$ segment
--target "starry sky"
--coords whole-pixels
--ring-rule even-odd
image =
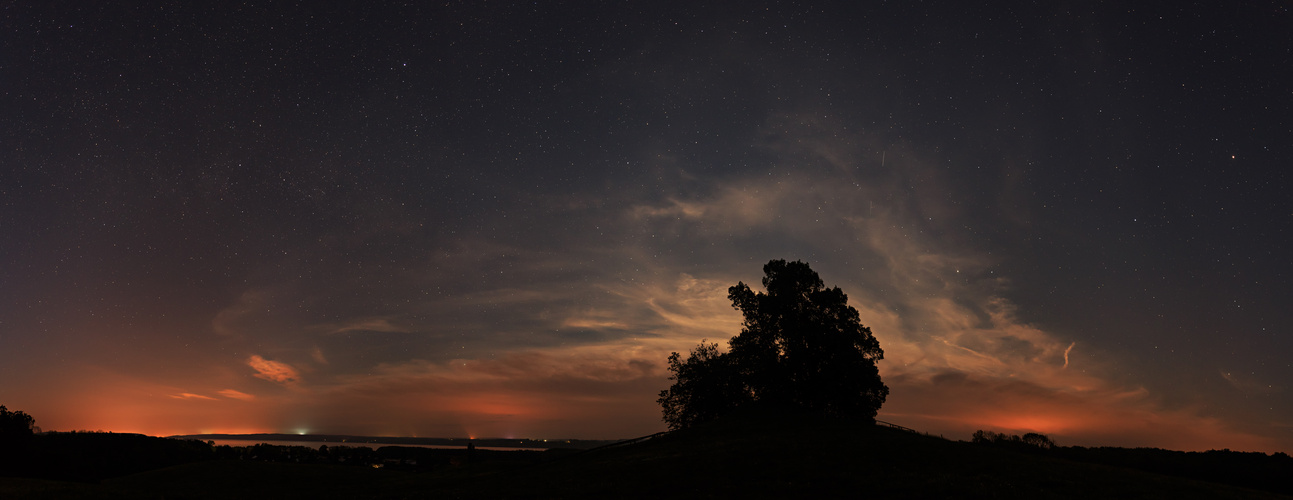
[[[741,320],[725,294],[738,280],[757,285],[770,259],[802,260],[847,294],[886,352],[880,371],[892,391],[879,419],[959,440],[978,429],[1046,433],[1060,444],[1293,451],[1292,205],[1293,115],[1293,17],[1286,2],[962,2],[745,2],[716,7],[693,2],[184,2],[8,2],[0,15],[0,404],[31,413],[46,430],[97,429],[162,435],[216,432],[296,432],[448,437],[629,438],[663,430],[656,394],[668,386],[667,355],[738,334]]]

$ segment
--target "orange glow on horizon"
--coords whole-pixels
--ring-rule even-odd
[[[148,378],[92,367],[65,370],[59,384],[70,389],[37,405],[3,402],[34,415],[45,430],[98,430],[156,435],[302,433],[390,436],[579,438],[614,439],[644,435],[663,429],[653,393],[668,385],[654,345],[589,345],[577,350],[520,350],[495,359],[434,363],[422,361],[383,365],[371,372],[322,383],[307,366],[280,361],[282,371],[299,367],[298,380],[270,380],[237,358],[228,372],[213,370],[210,379]],[[959,343],[939,342],[932,347],[896,336],[884,339],[890,359],[882,362],[882,375],[892,391],[878,418],[953,439],[967,439],[977,429],[1016,434],[1043,432],[1062,445],[1152,446],[1186,450],[1225,448],[1274,452],[1285,443],[1265,441],[1192,408],[1165,408],[1144,389],[1122,387],[1079,370],[1098,366],[1071,343],[1045,343],[1044,332],[1026,329],[1003,316],[1001,330],[1013,338],[1027,338],[1050,354],[1031,358],[989,357],[987,347],[962,348],[985,335],[982,331],[966,331]],[[900,329],[900,321],[877,314],[877,328]],[[1063,369],[1064,354],[1070,355],[1070,369]],[[957,317],[941,308],[943,318]]]
[[[923,401],[919,411],[897,411],[908,402],[900,401],[879,415],[879,419],[952,439],[968,440],[974,431],[982,430],[1012,434],[1039,433],[1047,435],[1060,445],[1142,447],[1154,447],[1185,451],[1201,451],[1226,448],[1241,451],[1278,452],[1281,444],[1231,427],[1221,420],[1199,416],[1187,410],[1167,410],[1152,407],[1141,402],[1128,402],[1088,400],[1036,402],[1028,399],[1036,395],[1014,395],[997,393],[991,403],[972,402],[973,397],[942,404]]]

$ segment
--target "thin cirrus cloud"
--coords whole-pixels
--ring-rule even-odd
[[[170,395],[169,397],[176,399],[186,399],[193,400],[191,399],[202,400],[214,400],[216,399],[208,396],[190,393],[181,393],[179,394]]]
[[[631,329],[635,335],[608,334],[603,340],[579,345],[523,348],[501,352],[494,358],[461,358],[442,361],[414,360],[378,364],[365,372],[335,376],[330,383],[310,386],[319,401],[333,401],[319,418],[330,419],[340,426],[350,419],[375,421],[375,426],[393,432],[571,436],[571,426],[578,422],[578,436],[608,438],[652,433],[661,425],[654,395],[667,384],[664,362],[671,350],[685,349],[704,338],[716,339],[739,328],[739,317],[725,301],[726,284],[683,274],[648,284],[606,290],[617,302],[623,321],[609,321],[607,312],[579,307],[551,320],[560,327],[611,330]],[[369,409],[356,415],[354,408]]]
[[[800,157],[816,157],[838,169],[821,177],[787,174],[772,180],[737,180],[722,188],[710,199],[669,200],[660,206],[635,209],[632,216],[657,223],[664,229],[697,237],[692,227],[723,228],[740,239],[746,231],[813,243],[801,245],[792,254],[826,256],[813,263],[829,284],[843,287],[887,352],[880,367],[893,392],[880,415],[930,431],[966,435],[979,428],[1019,432],[1048,432],[1075,443],[1123,442],[1194,449],[1230,444],[1251,449],[1276,450],[1280,445],[1251,430],[1247,423],[1212,415],[1199,407],[1168,402],[1143,386],[1102,375],[1125,371],[1105,360],[1097,346],[1089,346],[1020,320],[1016,308],[1005,296],[1011,281],[992,272],[994,260],[954,241],[939,240],[927,214],[955,221],[959,215],[954,207],[920,189],[905,188],[903,180],[916,176],[942,193],[938,177],[911,151],[888,155],[890,169],[850,176],[844,166],[869,164],[843,147],[814,153],[813,148],[828,149],[830,144],[782,140]],[[745,193],[759,193],[757,202],[749,200]],[[1235,386],[1235,376],[1224,376]],[[872,200],[886,200],[877,207]]]
[[[613,438],[655,432],[661,425],[654,395],[668,383],[664,363],[671,350],[683,350],[705,338],[720,339],[739,328],[739,316],[726,301],[726,280],[707,280],[681,274],[635,285],[599,287],[606,309],[582,306],[536,314],[535,321],[547,321],[557,329],[600,330],[603,334],[581,334],[573,339],[597,339],[577,344],[536,346],[500,350],[492,357],[456,357],[440,360],[410,358],[379,361],[359,372],[341,372],[321,363],[310,365],[311,380],[301,380],[294,393],[254,403],[281,407],[282,420],[275,424],[285,428],[306,427],[319,432],[352,432],[356,422],[363,422],[367,432],[383,434],[507,436],[511,435]],[[304,366],[257,358],[249,362],[259,378],[286,383]]]
[[[356,307],[348,298],[362,296],[352,281],[287,281],[246,291],[213,318],[213,330],[231,343],[275,352],[275,360],[254,354],[240,362],[252,377],[299,390],[262,399],[233,389],[207,391],[247,403],[273,418],[263,426],[353,433],[439,435],[534,435],[609,438],[648,434],[661,428],[655,393],[668,385],[665,361],[671,351],[686,351],[705,339],[722,344],[740,330],[741,317],[727,298],[727,288],[739,281],[758,284],[761,264],[772,258],[804,259],[832,286],[841,286],[886,350],[880,369],[892,391],[880,417],[949,437],[965,437],[976,429],[1048,433],[1065,444],[1102,444],[1109,441],[1198,449],[1220,445],[1266,449],[1253,430],[1190,405],[1169,404],[1152,389],[1107,374],[1120,372],[1117,361],[1092,345],[1026,322],[1009,298],[1010,280],[993,272],[996,261],[949,230],[965,223],[955,204],[929,192],[947,190],[928,160],[901,146],[888,146],[882,163],[872,156],[883,149],[845,131],[796,130],[831,125],[776,116],[770,123],[800,136],[766,140],[758,147],[801,167],[766,176],[700,179],[680,171],[676,183],[691,186],[617,204],[563,200],[559,214],[577,223],[560,249],[548,241],[458,239],[400,274],[379,279],[385,295]]]
[[[342,334],[350,332],[376,332],[399,333],[408,332],[408,328],[392,324],[389,318],[362,318],[342,324],[332,325],[323,325],[319,327],[329,334]]]
[[[232,389],[226,389],[217,391],[217,394],[227,398],[248,401],[256,399],[254,395]]]
[[[285,363],[277,361],[265,359],[259,355],[252,355],[247,361],[247,365],[251,367],[255,372],[255,377],[286,385],[293,385],[299,382],[299,374],[297,370],[291,366]]]
[[[625,343],[614,345],[593,345],[570,349],[540,349],[515,352],[493,360],[465,359],[439,363],[416,361],[379,365],[369,373],[341,377],[335,385],[314,388],[322,397],[342,409],[369,408],[363,415],[325,415],[340,422],[356,419],[372,420],[379,428],[409,429],[413,432],[504,436],[531,435],[570,436],[570,421],[582,421],[583,428],[577,434],[588,437],[634,436],[654,427],[658,418],[653,399],[639,397],[658,389],[663,378],[659,348]],[[400,415],[417,415],[415,420]]]

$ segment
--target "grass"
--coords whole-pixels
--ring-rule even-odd
[[[526,498],[1108,498],[1287,498],[1277,495],[1123,469],[1051,459],[1035,455],[951,441],[887,428],[860,426],[833,418],[802,416],[750,416],[707,425],[629,447],[592,452],[510,473],[507,481],[442,486],[449,497],[472,498],[507,497]]]
[[[666,435],[640,443],[574,454],[534,453],[532,459],[469,463],[422,474],[357,467],[230,461],[194,463],[87,484],[19,479],[0,479],[0,498],[389,498],[993,498],[1290,498],[1279,495],[1125,469],[1067,461],[816,416],[794,415],[746,415]]]

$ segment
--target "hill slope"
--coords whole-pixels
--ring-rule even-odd
[[[495,476],[482,476],[466,482],[442,481],[439,486],[458,497],[702,498],[715,497],[766,498],[1289,498],[1278,495],[1118,468],[1046,458],[1041,456],[947,440],[883,427],[861,426],[835,419],[799,415],[795,416],[747,416],[714,423],[623,448],[594,451]]]
[[[635,444],[581,452],[515,452],[529,458],[494,461],[481,460],[423,473],[353,467],[237,461],[199,462],[107,480],[97,484],[0,479],[0,498],[265,498],[270,497],[319,498],[911,498],[1291,498],[1285,496],[1107,466],[1073,462],[815,416],[793,415],[747,415],[677,432]]]

